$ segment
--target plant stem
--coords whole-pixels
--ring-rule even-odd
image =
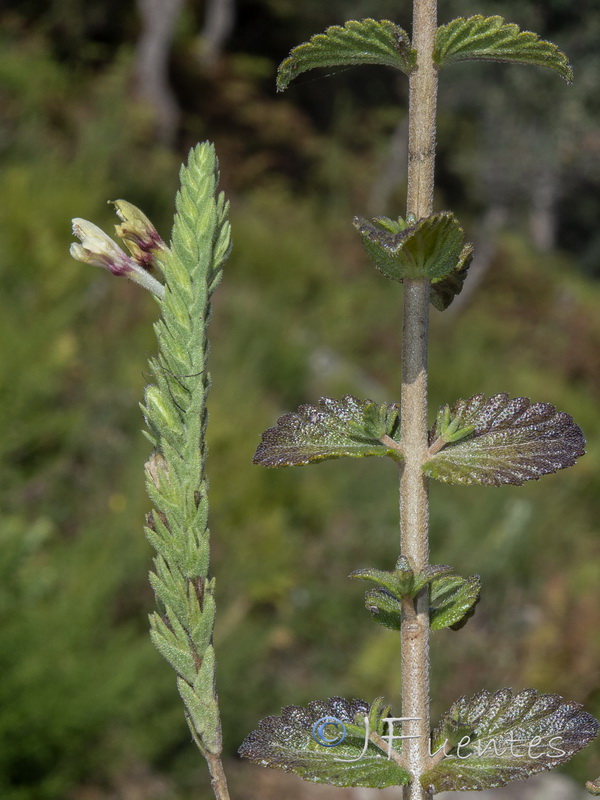
[[[400,481],[400,507],[401,551],[408,559],[414,572],[420,572],[428,563],[429,504],[426,479],[421,471],[427,448],[427,357],[429,302],[429,282],[425,280],[405,280],[402,359],[401,440],[405,458]],[[417,52],[417,67],[410,77],[407,214],[412,213],[419,219],[432,214],[433,203],[437,86],[437,71],[432,58],[437,22],[437,0],[414,0],[412,45]],[[425,589],[415,598],[415,615],[403,614],[401,633],[402,659],[402,716],[416,718],[415,722],[405,723],[406,734],[416,737],[404,741],[407,767],[412,775],[411,783],[404,789],[404,800],[426,800],[432,796],[418,782],[429,762],[429,592]]]

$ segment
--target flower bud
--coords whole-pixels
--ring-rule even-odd
[[[117,234],[124,242],[134,260],[145,269],[150,269],[156,265],[155,254],[168,249],[152,223],[142,211],[132,204],[124,200],[110,201],[115,208],[118,216],[122,220],[122,224],[115,226]]]

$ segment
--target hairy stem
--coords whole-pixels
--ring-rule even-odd
[[[428,541],[429,509],[427,483],[421,468],[427,449],[427,362],[429,295],[429,282],[425,280],[405,280],[402,359],[401,441],[405,458],[400,481],[400,507],[401,551],[408,559],[415,573],[420,571],[428,564]],[[432,58],[437,21],[437,0],[413,0],[413,46],[417,52],[417,67],[410,77],[407,213],[413,213],[418,220],[432,213],[434,180],[435,137],[435,122],[437,91],[437,71]],[[404,800],[428,800],[431,795],[420,785],[419,778],[429,764],[429,592],[424,589],[415,600],[416,615],[403,615],[401,631],[402,655],[402,717],[416,719],[407,724],[406,734],[416,737],[404,740],[406,763],[412,777],[411,783],[404,789]]]

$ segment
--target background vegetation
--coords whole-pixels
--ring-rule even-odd
[[[281,98],[274,95],[274,69],[291,47],[329,24],[369,15],[409,24],[408,2],[237,0],[231,33],[209,61],[200,46],[207,8],[198,0],[184,4],[177,18],[167,67],[176,123],[160,128],[160,108],[140,102],[144,87],[132,80],[143,34],[140,2],[6,1],[0,14],[0,455],[0,796],[5,800],[125,798],[132,785],[144,787],[144,797],[187,799],[205,779],[203,765],[189,739],[171,673],[147,640],[149,550],[141,532],[145,508],[142,465],[148,453],[138,408],[153,340],[154,303],[136,287],[75,263],[68,256],[71,216],[83,216],[109,229],[113,221],[105,200],[124,197],[146,210],[167,238],[179,163],[197,139],[212,138],[221,157],[223,186],[231,199],[235,246],[217,300],[212,324],[210,458],[214,568],[218,582],[217,646],[227,750],[231,755],[258,718],[289,704],[332,695],[399,697],[399,643],[392,633],[373,626],[362,606],[362,588],[345,578],[352,569],[372,565],[389,570],[398,554],[396,471],[391,463],[332,462],[305,470],[265,471],[250,464],[261,431],[298,404],[348,392],[390,402],[399,396],[400,288],[369,269],[350,221],[353,215],[403,212],[406,86],[387,69],[344,70],[330,78],[311,74]],[[600,605],[598,601],[600,485],[600,240],[599,19],[593,0],[512,1],[448,0],[441,6],[441,22],[462,13],[497,12],[552,39],[570,54],[577,78],[573,87],[524,68],[461,64],[443,75],[439,135],[439,207],[455,210],[480,248],[471,285],[445,316],[432,312],[431,407],[480,391],[526,395],[570,411],[588,436],[588,454],[575,468],[519,489],[432,487],[432,561],[482,575],[484,592],[478,611],[458,640],[447,630],[433,640],[435,716],[461,694],[507,686],[563,693],[599,716]],[[569,765],[573,775],[588,780],[600,772],[598,748],[589,748]]]

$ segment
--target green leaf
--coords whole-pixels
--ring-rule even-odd
[[[269,467],[280,467],[307,464],[340,457],[389,456],[399,461],[402,457],[396,438],[399,434],[398,405],[378,405],[369,400],[361,401],[351,395],[345,395],[341,401],[321,397],[318,406],[308,405],[300,406],[297,412],[287,414],[279,418],[276,425],[264,432],[254,457],[254,463]],[[385,437],[388,441],[383,443]]]
[[[568,82],[572,82],[573,74],[566,55],[550,42],[541,39],[534,33],[520,30],[517,25],[505,23],[503,18],[499,16],[484,17],[481,14],[467,18],[458,18],[445,25],[440,26],[437,31],[434,52],[434,61],[440,67],[459,61],[470,60],[486,60],[542,66],[555,71]]]
[[[406,32],[394,23],[388,20],[378,21],[368,18],[360,21],[350,20],[343,26],[331,26],[323,33],[314,35],[310,40],[292,49],[289,56],[279,66],[277,80],[278,91],[284,91],[293,79],[302,73],[315,68],[328,68],[338,66],[352,66],[362,64],[374,64],[394,67],[409,75],[416,65],[416,53],[410,46],[410,41]]]
[[[401,218],[396,225],[386,218],[376,218],[372,223],[360,217],[354,219],[353,224],[360,236],[365,251],[376,267],[387,277],[400,282],[406,279],[428,279],[432,282],[431,293],[431,303],[440,310],[444,310],[461,290],[472,258],[472,245],[464,243],[464,232],[453,214],[449,212],[440,212],[407,225]]]
[[[412,596],[415,576],[410,566],[408,561],[403,555],[398,560],[394,571],[386,571],[370,568],[357,570],[351,573],[349,577],[356,579],[370,581],[385,589],[399,599],[404,595]]]
[[[559,695],[541,694],[530,688],[514,695],[509,688],[493,693],[483,691],[470,698],[463,697],[453,704],[433,733],[431,751],[435,753],[448,740],[446,755],[420,779],[424,787],[435,792],[450,791],[479,790],[501,786],[513,780],[520,780],[565,762],[592,740],[598,732],[598,722],[578,704],[564,701]],[[460,729],[468,732],[457,742],[457,733]]]
[[[480,600],[481,582],[479,576],[475,575],[467,579],[454,575],[445,575],[433,580],[431,584],[430,607],[430,625],[432,630],[437,630],[449,627],[455,630],[462,628],[474,613],[476,605]]]
[[[378,623],[393,630],[400,631],[401,623],[403,598],[414,598],[425,586],[430,585],[430,624],[432,631],[450,627],[456,630],[462,627],[473,614],[480,595],[480,578],[476,575],[466,579],[452,573],[452,568],[446,565],[437,565],[429,566],[415,577],[406,559],[401,556],[394,572],[371,569],[356,570],[350,577],[371,581],[378,587],[365,593],[365,605]]]
[[[372,706],[361,700],[349,701],[338,697],[323,701],[311,701],[307,707],[291,706],[283,708],[281,716],[269,716],[260,722],[258,728],[248,735],[239,750],[240,755],[262,766],[282,769],[310,781],[340,787],[361,787],[382,788],[407,784],[410,775],[399,762],[401,758],[397,745],[398,740],[394,740],[390,759],[387,750],[387,739],[378,746],[370,740],[365,751],[366,729],[365,718],[369,718],[370,727],[381,740],[385,726],[384,718],[390,709],[377,700]],[[332,718],[328,725],[326,718]]]
[[[483,395],[476,395],[467,400],[458,400],[450,410],[451,417],[459,428],[473,427],[472,432],[455,442],[446,443],[440,436],[437,421],[430,433],[430,458],[422,465],[425,474],[440,481],[457,484],[480,484],[498,486],[504,484],[520,485],[527,480],[537,480],[542,476],[572,465],[585,451],[585,440],[581,431],[570,416],[547,403],[534,403],[523,397],[509,399],[507,394],[501,393],[488,398]]]

